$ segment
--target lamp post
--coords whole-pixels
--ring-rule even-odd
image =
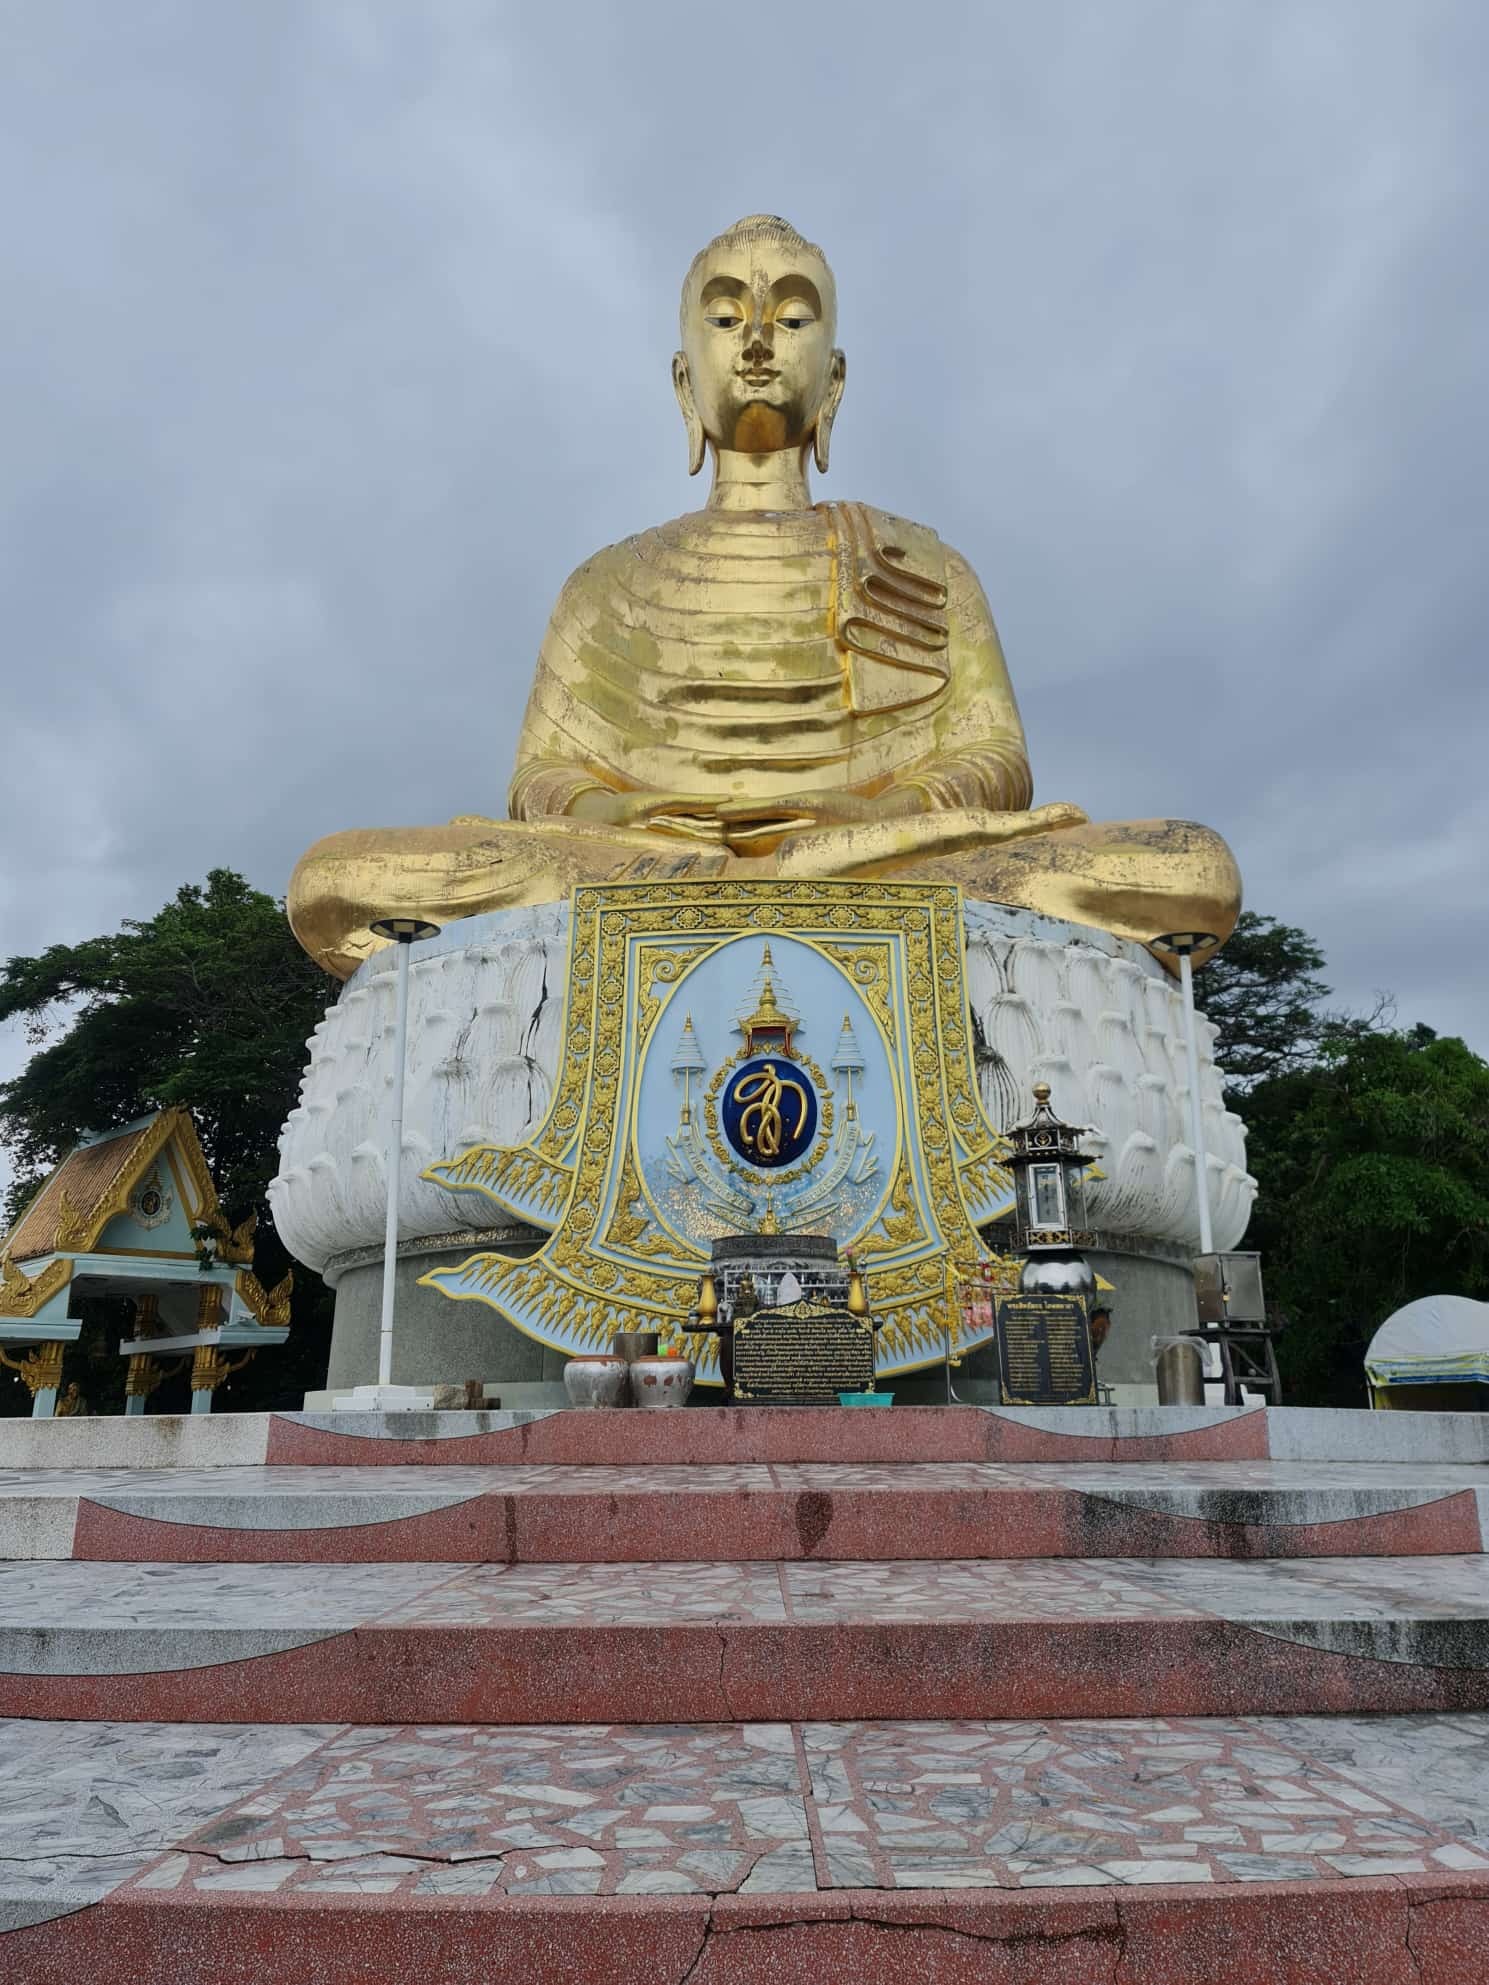
[[[386,1206],[378,1374],[376,1385],[355,1387],[349,1402],[355,1409],[372,1410],[410,1403],[413,1388],[392,1386],[392,1353],[401,1175],[411,945],[438,934],[438,925],[413,917],[387,917],[371,923],[372,932],[396,946],[396,979],[391,1108],[386,1151]]]
[[[1178,956],[1183,1001],[1191,1117],[1191,1139],[1195,1155],[1197,1196],[1200,1231],[1200,1255],[1207,1256],[1214,1252],[1202,1101],[1200,1093],[1200,1071],[1194,1002],[1192,960],[1195,953],[1208,953],[1217,948],[1220,940],[1210,933],[1171,933],[1150,940],[1149,949]]]

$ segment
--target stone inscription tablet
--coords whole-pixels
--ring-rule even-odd
[[[839,1392],[872,1390],[874,1381],[873,1331],[869,1321],[840,1308],[805,1301],[760,1311],[734,1323],[734,1396],[742,1403],[836,1404]]]
[[[1094,1356],[1086,1305],[1079,1297],[1016,1295],[1004,1299],[998,1305],[998,1357],[1004,1405],[1072,1405],[1096,1403]]]

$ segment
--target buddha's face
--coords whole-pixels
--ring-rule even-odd
[[[835,299],[832,275],[825,262],[803,245],[747,239],[711,248],[692,274],[685,299],[682,330],[687,379],[705,434],[717,447],[751,453],[805,447],[842,371],[841,355],[834,352]]]

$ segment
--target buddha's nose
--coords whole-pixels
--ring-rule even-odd
[[[744,359],[768,361],[773,356],[772,344],[763,327],[757,324],[752,337],[745,347],[743,354]]]

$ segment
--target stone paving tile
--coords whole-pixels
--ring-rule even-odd
[[[1369,1488],[1408,1490],[1420,1487],[1437,1495],[1483,1484],[1489,1471],[1483,1463],[1451,1462],[1366,1463],[1359,1462],[1247,1460],[1200,1462],[1024,1462],[996,1464],[1001,1475],[1023,1486],[1087,1488],[1105,1493],[1138,1488],[1178,1488],[1293,1491],[1306,1487]]]
[[[1057,1619],[1192,1617],[1197,1610],[1177,1588],[1172,1595],[1158,1591],[1103,1562],[1082,1560],[955,1561],[906,1561],[897,1562],[785,1563],[779,1571],[795,1621],[825,1622],[866,1618],[939,1624],[949,1619],[987,1621],[1038,1618]]]
[[[460,1566],[406,1564],[212,1565],[54,1561],[0,1565],[0,1628],[30,1628],[63,1625],[96,1628],[137,1627],[231,1627],[352,1628],[423,1595],[459,1572]]]
[[[1223,1617],[1241,1621],[1479,1621],[1489,1618],[1489,1560],[1476,1556],[1230,1562],[1204,1559],[580,1564],[127,1564],[57,1561],[0,1564],[0,1632],[15,1629],[207,1628],[330,1632],[366,1625],[682,1624],[697,1620],[755,1623],[849,1621],[915,1622]]]
[[[63,1910],[97,1898],[261,1785],[266,1777],[306,1756],[333,1734],[333,1728],[74,1723],[0,1721],[0,1910],[8,1903],[54,1903]]]
[[[771,1469],[765,1464],[664,1464],[637,1466],[526,1463],[501,1465],[337,1466],[300,1467],[279,1465],[201,1469],[0,1470],[0,1498],[53,1494],[107,1500],[111,1497],[188,1497],[358,1495],[373,1493],[406,1496],[532,1493],[557,1494],[607,1494],[642,1491],[719,1493],[734,1490],[766,1490],[772,1486]]]
[[[1251,1561],[1187,1559],[1113,1559],[1108,1562],[1115,1576],[1125,1576],[1202,1609],[1233,1619],[1296,1617],[1308,1619],[1489,1618],[1489,1556],[1478,1554],[1460,1556],[1332,1558]]]
[[[868,1491],[912,1491],[937,1493],[1005,1490],[1018,1486],[1016,1471],[1003,1463],[969,1462],[910,1462],[895,1464],[820,1463],[776,1463],[770,1467],[776,1486],[787,1492],[842,1493]]]
[[[1460,1837],[1391,1801],[1366,1773],[1347,1776],[1249,1721],[1154,1719],[1015,1723],[807,1724],[802,1731],[827,1886],[876,1888],[1029,1887],[1077,1885],[1291,1881],[1386,1873],[1432,1873],[1489,1867]]]
[[[485,1565],[466,1568],[440,1586],[383,1615],[384,1625],[548,1625],[683,1624],[693,1620],[775,1623],[786,1618],[776,1564],[770,1563],[675,1563]]]
[[[935,1888],[1297,1881],[1358,1875],[1489,1871],[1489,1715],[1439,1718],[1170,1719],[644,1726],[349,1728],[0,1723],[0,1930],[11,1905],[71,1909],[119,1888],[229,1893],[497,1895],[794,1892],[823,1888]]]
[[[301,1891],[307,1894],[568,1895],[810,1891],[816,1884],[793,1730],[781,1724],[701,1726],[346,1730],[162,1858],[131,1885],[139,1889]]]
[[[84,1497],[103,1502],[231,1501],[381,1496],[433,1506],[479,1495],[707,1494],[770,1490],[827,1493],[910,1490],[937,1493],[1026,1489],[1071,1489],[1119,1500],[1207,1492],[1295,1495],[1328,1490],[1341,1496],[1374,1490],[1394,1506],[1432,1500],[1465,1488],[1489,1488],[1489,1468],[1470,1464],[1340,1464],[1251,1461],[1227,1463],[992,1463],[982,1462],[598,1465],[535,1463],[488,1465],[355,1466],[25,1470],[0,1468],[0,1500]]]
[[[1336,1716],[1257,1719],[1252,1726],[1263,1738],[1291,1745],[1321,1767],[1362,1786],[1451,1833],[1489,1858],[1489,1715]]]

